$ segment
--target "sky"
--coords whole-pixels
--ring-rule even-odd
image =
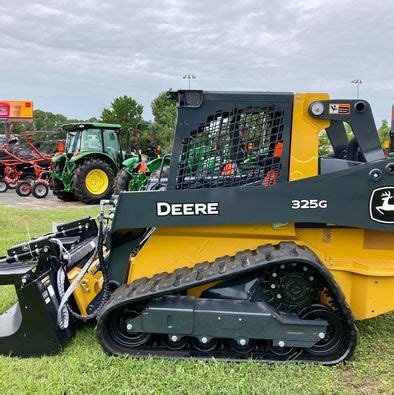
[[[160,92],[170,88],[174,90],[187,88],[187,81],[181,78],[187,73],[195,75],[191,88],[204,90],[314,92],[328,92],[332,98],[355,98],[357,88],[349,82],[357,78],[364,82],[360,87],[360,96],[371,103],[378,126],[383,118],[390,120],[394,93],[394,0],[291,0],[193,0],[112,0],[50,0],[42,1],[0,0],[0,99],[33,100],[35,108],[63,114],[69,118],[87,119],[99,115],[104,107],[109,107],[112,99],[125,94],[133,97],[144,106],[144,117],[151,120],[150,102]]]

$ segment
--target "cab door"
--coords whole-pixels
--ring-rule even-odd
[[[119,167],[121,167],[123,159],[121,147],[118,134],[116,130],[105,129],[107,130],[103,130],[103,134],[104,152],[108,154],[114,161],[117,165]]]

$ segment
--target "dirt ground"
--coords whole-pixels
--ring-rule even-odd
[[[0,204],[9,207],[23,208],[30,209],[39,209],[43,210],[50,209],[69,208],[76,207],[87,207],[86,205],[80,202],[65,202],[60,200],[52,194],[52,191],[50,191],[47,197],[42,199],[37,199],[32,196],[26,197],[21,197],[16,194],[15,190],[9,190],[4,193],[0,193]]]

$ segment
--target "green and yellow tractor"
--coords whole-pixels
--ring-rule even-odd
[[[99,203],[103,199],[109,199],[113,193],[118,194],[122,191],[137,191],[145,189],[149,178],[152,174],[160,169],[162,165],[169,166],[169,157],[161,158],[161,148],[156,142],[156,135],[153,129],[151,143],[146,155],[142,153],[139,128],[137,124],[134,147],[135,153],[131,153],[130,130],[127,131],[126,153],[124,154],[120,141],[119,134],[121,126],[116,124],[96,123],[74,123],[63,125],[62,129],[68,133],[65,146],[65,152],[60,153],[52,159],[52,168],[51,185],[54,195],[63,200],[78,200],[87,204]]]
[[[145,189],[148,183],[149,178],[156,173],[159,173],[161,168],[164,167],[163,175],[167,172],[170,161],[170,155],[161,156],[161,146],[156,142],[156,133],[154,129],[152,129],[150,146],[144,155],[142,152],[140,138],[139,124],[137,126],[135,133],[134,151],[138,154],[134,156],[129,156],[122,162],[122,167],[116,176],[114,184],[114,193],[117,195],[123,191],[140,191]],[[128,133],[128,140],[130,137],[130,133]]]
[[[53,157],[51,184],[54,195],[63,200],[78,200],[87,204],[99,203],[101,199],[107,199],[113,194],[115,176],[122,166],[124,159],[119,137],[120,125],[101,123],[75,123],[63,125],[63,130],[67,132],[65,151]]]

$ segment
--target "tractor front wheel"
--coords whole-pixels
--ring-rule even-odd
[[[113,192],[115,175],[109,164],[101,159],[91,158],[77,165],[72,175],[71,186],[72,191],[77,200],[87,204],[95,204],[100,202],[100,200],[110,198]]]
[[[73,193],[62,190],[64,189],[64,185],[62,181],[58,180],[59,179],[52,178],[51,181],[51,188],[54,195],[59,199],[65,201],[70,201],[75,200]]]

